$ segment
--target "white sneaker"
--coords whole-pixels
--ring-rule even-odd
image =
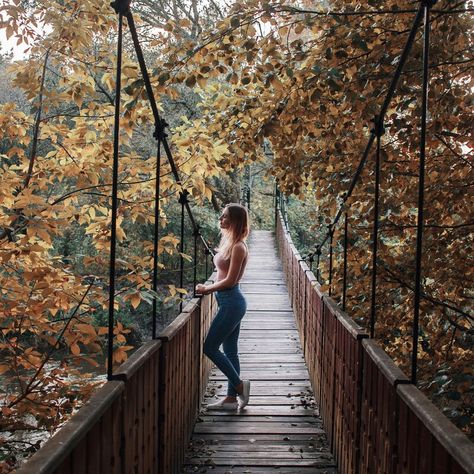
[[[238,406],[238,402],[237,401],[233,402],[226,402],[225,399],[222,399],[217,402],[210,404],[207,405],[207,409],[210,410],[222,410],[233,411],[237,410]]]
[[[244,408],[249,403],[250,387],[250,381],[248,380],[244,380],[242,381],[243,387],[243,391],[241,395],[237,395],[240,400],[240,408]]]

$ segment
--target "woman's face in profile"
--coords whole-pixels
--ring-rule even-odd
[[[219,218],[219,224],[221,229],[229,229],[230,227],[229,212],[227,208],[224,208],[223,212],[222,213]]]

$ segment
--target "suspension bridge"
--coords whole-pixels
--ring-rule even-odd
[[[430,7],[436,2],[423,1],[416,15],[387,93],[359,165],[327,234],[314,252],[303,259],[294,246],[288,231],[284,201],[275,193],[275,233],[253,231],[250,242],[251,259],[242,287],[249,300],[249,310],[242,327],[242,370],[252,381],[251,403],[246,409],[235,413],[207,412],[206,403],[224,392],[224,378],[202,354],[203,341],[216,310],[216,301],[212,295],[194,298],[183,307],[178,317],[158,335],[156,323],[156,300],[153,306],[153,338],[138,349],[123,365],[113,371],[112,355],[113,345],[120,110],[122,33],[125,17],[131,34],[155,120],[155,138],[157,142],[153,289],[158,288],[159,172],[163,150],[177,183],[181,183],[165,133],[166,124],[159,114],[128,1],[117,1],[112,4],[119,17],[116,85],[110,264],[108,380],[77,413],[19,470],[17,474],[142,473],[172,474],[182,472],[247,473],[351,473],[474,474],[474,446],[416,387],[419,303],[421,298],[421,269],[424,191],[424,170],[428,80],[429,22]],[[374,143],[376,147],[376,184],[373,235],[373,292],[376,286],[380,141],[384,131],[384,118],[417,32],[422,22],[424,47],[417,247],[412,372],[410,377],[403,374],[372,337],[376,318],[373,304],[369,334],[357,325],[330,296],[322,291],[312,267],[315,258],[319,261],[322,246],[329,240],[331,249],[335,226],[346,211],[345,205],[356,185]],[[188,201],[187,192],[180,193],[181,215],[181,255],[183,251],[185,217],[190,222],[194,239],[194,261],[202,252],[207,258],[212,252],[201,232]],[[181,256],[181,287],[184,264]]]

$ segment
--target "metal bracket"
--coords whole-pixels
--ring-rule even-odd
[[[116,0],[110,3],[110,4],[117,14],[120,14],[125,15],[129,12],[129,8],[131,3],[131,0]]]
[[[188,198],[189,192],[186,190],[182,190],[184,191],[180,192],[179,198],[179,202],[181,205],[185,205],[185,204],[189,203]]]
[[[371,133],[378,137],[382,137],[385,133],[385,129],[383,121],[380,120],[378,115],[376,115],[372,121],[374,123],[374,127],[371,129]]]
[[[155,130],[153,134],[153,137],[158,140],[163,141],[168,135],[165,130],[166,127],[168,127],[168,123],[163,119],[159,119],[157,123],[155,125]]]

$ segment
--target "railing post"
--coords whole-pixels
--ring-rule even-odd
[[[181,205],[181,213],[180,236],[180,274],[179,287],[183,289],[184,283],[184,256],[183,258],[184,250],[184,227],[185,207],[188,202],[188,190],[184,190],[180,192],[179,202]],[[183,305],[182,297],[181,296],[180,307],[180,311],[182,311]]]
[[[122,55],[123,19],[124,14],[128,11],[128,4],[121,2],[115,2],[112,5],[118,15],[117,65],[116,76],[115,99],[114,132],[113,139],[114,143],[113,156],[112,183],[111,229],[109,275],[108,327],[107,373],[107,380],[112,380],[113,364],[114,312],[115,284],[116,240],[118,200],[118,177],[119,155],[120,116],[121,94],[121,77]]]
[[[376,293],[377,271],[378,236],[379,220],[379,200],[380,178],[380,142],[381,137],[385,132],[383,122],[383,117],[375,117],[374,122],[374,127],[371,131],[376,137],[375,179],[374,210],[373,234],[372,241],[372,277],[371,300],[370,336],[372,339],[375,334],[376,312]]]
[[[429,61],[430,10],[437,0],[423,0],[422,2],[424,13],[423,40],[423,77],[421,117],[420,146],[419,181],[418,196],[417,236],[416,253],[415,286],[414,297],[413,339],[413,348],[411,370],[411,382],[416,385],[417,381],[417,361],[418,353],[419,321],[422,271],[422,249],[424,218],[424,189],[425,167],[426,145],[426,131],[428,104]]]

